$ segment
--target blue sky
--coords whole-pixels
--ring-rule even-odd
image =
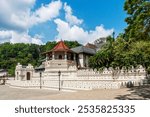
[[[122,32],[126,26],[126,24],[124,21],[126,14],[124,10],[123,11],[124,0],[30,0],[27,2],[26,0],[22,0],[22,2],[18,2],[18,0],[13,0],[19,3],[14,4],[9,2],[9,0],[1,0],[0,11],[0,15],[4,17],[0,19],[0,43],[8,41],[15,43],[21,42],[28,43],[33,43],[42,44],[48,41],[59,40],[59,39],[68,40],[76,40],[84,44],[88,42],[92,42],[96,39],[100,37],[105,37],[109,35],[114,31],[117,35]],[[6,21],[5,18],[11,19],[10,21]],[[16,11],[21,9],[21,11],[16,13]],[[17,7],[21,5],[23,7]]]

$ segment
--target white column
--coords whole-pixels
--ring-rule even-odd
[[[52,52],[52,60],[55,60],[55,54],[56,53]]]
[[[74,52],[74,61],[76,61],[76,54]]]
[[[65,52],[65,60],[67,60],[67,52]]]

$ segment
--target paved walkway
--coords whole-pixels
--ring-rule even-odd
[[[119,99],[123,100],[128,99],[150,99],[150,86],[136,87],[128,89],[129,88],[117,89],[103,89],[86,91],[68,92],[51,90],[43,89],[24,89],[14,88],[2,85],[0,85],[0,99],[9,100],[18,100],[23,99],[27,100],[31,99],[40,100],[58,100],[56,99],[65,100],[70,100],[68,99],[75,100],[84,100],[82,99],[89,100],[106,100]]]
[[[61,92],[55,91],[54,91],[43,89],[26,89],[14,88],[3,85],[0,85],[0,99],[5,99],[3,100],[7,99],[5,100],[12,100],[10,99],[14,100],[27,99],[27,100],[30,99],[40,99],[41,96],[42,97],[43,97],[43,95],[47,97],[48,96],[52,95],[56,95],[60,93]],[[42,99],[44,98],[41,98]]]

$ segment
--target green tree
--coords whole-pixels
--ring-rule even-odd
[[[129,39],[134,40],[150,40],[150,0],[127,0],[125,1],[124,10],[127,12],[128,16],[125,20],[126,21],[128,25],[126,29],[125,30],[125,38],[129,40]]]
[[[128,15],[126,19],[124,20],[126,21],[128,25],[126,29],[124,34],[120,34],[115,40],[113,38],[109,37],[108,36],[107,41],[106,43],[99,52],[97,52],[94,56],[90,58],[89,63],[92,68],[96,68],[97,69],[105,67],[109,67],[118,68],[118,67],[121,69],[123,67],[127,69],[129,69],[133,66],[136,67],[139,65],[141,65],[146,68],[149,74],[150,72],[150,0],[126,0],[125,3],[124,8]]]
[[[101,48],[102,49],[98,51],[95,56],[90,57],[89,62],[89,66],[93,68],[94,70],[94,68],[99,69],[103,69],[105,67],[107,68],[112,67],[112,62],[114,59],[114,49],[115,39],[109,36],[108,38],[107,36],[106,44]]]
[[[64,41],[65,44],[70,48],[74,48],[78,46],[82,46],[81,45],[79,42],[75,41]]]
[[[44,59],[45,58],[41,56],[41,53],[48,51],[49,51],[57,44],[56,41],[51,41],[53,42],[47,42],[46,45],[27,44],[21,43],[12,44],[10,43],[6,43],[0,44],[0,69],[7,69],[9,73],[9,74],[14,75],[15,73],[15,68],[18,62],[24,65],[28,65],[28,63],[30,63],[34,66],[39,66],[41,63],[40,59]],[[76,41],[66,41],[66,44],[70,47],[75,47],[79,45],[81,45]]]

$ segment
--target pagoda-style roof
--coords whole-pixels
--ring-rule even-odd
[[[65,44],[62,40],[58,42],[57,45],[50,51],[66,51],[66,52],[71,50],[65,45]]]
[[[64,41],[60,40],[62,41],[59,41],[55,47],[49,51],[48,51],[41,54],[45,54],[53,52],[70,52],[75,53],[73,51],[68,48],[69,47],[65,45]]]

